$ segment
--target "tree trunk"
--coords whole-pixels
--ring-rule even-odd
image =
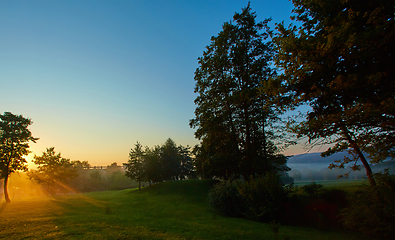
[[[368,178],[369,182],[371,186],[375,186],[376,184],[371,168],[365,157],[362,152],[355,140],[353,140],[348,129],[344,126],[343,125],[342,129],[345,136],[347,140],[351,146],[357,154],[359,158],[363,164],[366,170],[366,174]]]
[[[8,183],[8,179],[9,175],[7,173],[6,176],[4,178],[4,194],[6,202],[11,202],[9,197],[7,185]]]
[[[372,171],[369,164],[361,151],[357,145],[354,149],[357,153],[366,170],[366,172],[369,182],[371,186],[375,186],[376,184],[375,180],[373,176]]]

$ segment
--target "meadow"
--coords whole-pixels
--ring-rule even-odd
[[[337,229],[332,231],[305,227],[281,226],[277,237],[271,229],[272,225],[239,218],[231,218],[220,216],[210,209],[207,199],[207,194],[214,181],[192,180],[185,181],[167,182],[144,188],[140,191],[133,189],[114,191],[93,192],[89,193],[46,197],[33,197],[16,200],[10,203],[0,202],[0,239],[248,239],[324,239],[350,240],[357,239],[368,239],[358,234]]]

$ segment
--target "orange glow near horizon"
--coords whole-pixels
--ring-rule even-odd
[[[37,169],[37,165],[33,162],[34,157],[34,153],[30,153],[29,155],[23,157],[25,158],[27,162],[28,170],[35,169]]]
[[[44,192],[42,186],[27,177],[26,173],[20,172],[15,172],[17,173],[13,173],[9,176],[8,187],[7,185],[8,191],[8,193],[11,199],[11,201],[15,200],[19,200],[31,197],[43,197],[48,196],[48,194]],[[0,201],[0,202],[4,200],[3,197]]]

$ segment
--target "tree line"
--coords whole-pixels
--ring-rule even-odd
[[[107,167],[106,171],[92,170],[90,164],[86,161],[72,160],[62,157],[60,152],[57,154],[54,147],[47,148],[40,156],[35,154],[32,162],[36,164],[37,169],[28,171],[27,167],[27,160],[23,157],[30,153],[29,148],[29,142],[36,142],[39,138],[34,138],[28,127],[32,124],[31,119],[26,118],[21,115],[15,115],[9,112],[0,115],[0,155],[0,179],[4,179],[3,189],[5,200],[10,203],[7,185],[10,174],[19,171],[27,171],[27,176],[43,186],[47,192],[53,194],[63,192],[80,192],[98,190],[118,189],[136,187],[132,180],[138,181],[139,188],[141,188],[141,182],[145,182],[149,183],[170,180],[179,180],[194,176],[193,161],[189,146],[185,147],[181,145],[177,146],[174,141],[169,138],[162,146],[157,146],[143,149],[141,144],[137,143],[135,147],[131,149],[129,156],[129,161],[125,165],[126,171],[123,171],[122,166],[118,166],[114,163]]]
[[[370,164],[381,162],[388,158],[395,159],[395,83],[394,78],[395,32],[394,1],[383,0],[369,1],[363,4],[356,0],[340,1],[325,1],[293,0],[293,23],[286,27],[283,23],[276,23],[276,33],[269,28],[270,17],[258,23],[249,3],[240,13],[235,13],[232,20],[224,23],[218,35],[211,38],[211,42],[198,60],[199,65],[195,73],[195,118],[190,120],[190,127],[196,129],[195,136],[201,141],[192,151],[196,161],[191,161],[191,153],[188,147],[178,147],[169,139],[163,146],[143,149],[139,143],[131,150],[127,167],[128,176],[141,182],[145,180],[151,182],[183,178],[189,174],[193,164],[200,177],[214,177],[226,179],[242,178],[248,180],[267,173],[287,171],[286,157],[280,153],[290,144],[294,144],[293,137],[306,139],[310,145],[332,145],[321,156],[327,156],[347,149],[351,156],[332,163],[329,168],[342,168],[351,163],[350,171],[364,167],[371,186],[376,184]],[[37,141],[28,129],[32,120],[6,112],[0,116],[0,178],[4,179],[4,190],[6,201],[10,201],[6,188],[9,175],[14,172],[26,170],[26,160],[22,157],[29,153],[28,143]],[[296,110],[301,106],[309,106],[308,112],[283,120],[282,116],[289,111]],[[370,161],[363,155],[368,154]]]
[[[135,145],[135,147],[130,150],[128,163],[123,164],[126,168],[125,175],[139,182],[139,190],[141,190],[141,182],[155,183],[170,180],[182,180],[186,178],[194,177],[195,174],[193,164],[193,160],[189,146],[185,147],[181,145],[177,146],[173,140],[169,138],[162,146],[157,146],[150,148],[146,146],[145,149],[138,141]]]

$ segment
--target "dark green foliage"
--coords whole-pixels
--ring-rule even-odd
[[[339,209],[346,207],[349,203],[348,202],[348,196],[347,192],[341,189],[332,188],[332,189],[323,188],[320,195],[321,198],[330,203],[335,204],[337,205]]]
[[[33,161],[37,166],[37,170],[32,170],[28,172],[29,177],[37,182],[46,186],[48,191],[52,194],[56,193],[58,188],[62,189],[64,185],[70,180],[78,177],[78,171],[79,161],[75,166],[70,159],[61,157],[61,153],[56,154],[53,147],[47,148],[45,152],[40,156],[35,155]]]
[[[395,31],[394,2],[386,0],[365,1],[362,5],[360,0],[334,1],[304,0],[293,0],[294,7],[292,20],[299,21],[298,26],[291,26],[287,27],[282,24],[277,25],[279,34],[273,39],[277,46],[276,65],[285,71],[270,85],[279,87],[279,91],[274,94],[280,96],[279,105],[292,108],[302,105],[309,105],[311,109],[304,118],[303,122],[290,121],[290,129],[299,136],[308,136],[310,144],[334,144],[322,156],[327,156],[347,149],[353,157],[345,159],[330,167],[344,167],[344,163],[352,163],[351,171],[359,169],[356,161],[360,160],[363,164],[371,185],[375,184],[370,166],[362,152],[368,153],[372,158],[371,163],[376,163],[395,156],[395,107],[395,70],[394,66],[395,56]]]
[[[383,173],[375,174],[375,177],[377,184],[376,186],[364,186],[354,195],[350,196],[350,205],[342,211],[342,222],[345,227],[365,234],[374,237],[378,237],[386,239],[395,239],[395,176],[387,172]]]
[[[302,191],[310,195],[317,195],[322,191],[323,187],[323,185],[322,184],[318,184],[314,182],[313,182],[309,184],[307,184],[301,187]]]
[[[211,207],[216,210],[220,214],[225,216],[234,217],[238,217],[243,215],[244,209],[244,205],[241,197],[236,186],[236,182],[228,180],[227,181],[223,181],[215,185],[210,191],[208,196]]]
[[[280,177],[281,176],[280,178],[282,183],[285,185],[292,185],[294,182],[294,178],[289,176],[290,175],[286,172],[281,172],[280,175],[281,173]]]
[[[10,200],[7,187],[9,175],[19,170],[27,171],[26,160],[23,156],[30,154],[29,147],[29,142],[36,142],[39,138],[34,138],[28,128],[32,123],[31,119],[25,118],[21,115],[15,115],[9,112],[4,112],[4,114],[0,116],[0,179],[4,179],[4,196],[6,201],[10,203]]]
[[[131,187],[132,183],[131,179],[126,177],[124,173],[120,170],[117,170],[108,175],[107,178],[108,189],[111,190],[119,190],[126,189]]]
[[[287,200],[288,190],[284,188],[278,175],[270,173],[251,179],[247,181],[239,180],[231,181],[229,180],[221,182],[213,187],[209,194],[209,199],[211,207],[221,214],[227,216],[241,216],[255,220],[268,222],[274,220],[280,220],[281,212],[284,204]]]
[[[223,24],[222,30],[218,35],[211,38],[211,44],[206,49],[198,60],[199,66],[196,70],[195,75],[196,86],[195,91],[198,95],[195,101],[196,106],[195,113],[195,118],[190,121],[190,126],[196,129],[195,135],[201,142],[200,146],[195,148],[196,158],[196,167],[199,174],[204,177],[220,177],[226,179],[241,176],[247,179],[252,175],[261,174],[267,171],[273,171],[279,165],[285,164],[285,157],[280,154],[278,148],[272,142],[278,139],[274,131],[274,126],[278,119],[278,111],[270,102],[266,94],[261,94],[261,83],[277,74],[272,68],[273,48],[270,38],[271,32],[268,26],[269,18],[261,22],[256,22],[256,16],[249,4],[239,13],[235,13],[233,20]]]
[[[268,222],[274,220],[279,220],[280,215],[279,214],[283,207],[283,204],[287,201],[287,197],[288,193],[284,187],[278,174],[268,173],[267,174],[254,178],[252,178],[248,181],[242,181],[237,184],[237,188],[240,195],[243,203],[244,209],[243,215],[248,218],[251,219]]]
[[[193,167],[191,154],[189,146],[185,147],[181,145],[177,146],[173,140],[169,138],[162,146],[156,146],[152,149],[148,147],[143,148],[141,144],[137,143],[130,153],[128,163],[124,164],[127,167],[125,172],[126,176],[137,181],[141,183],[143,181],[149,182],[149,184],[163,181],[174,180],[181,180],[193,175]]]
[[[139,190],[141,190],[141,183],[144,179],[145,177],[144,160],[144,156],[145,154],[141,144],[138,141],[135,145],[135,147],[130,150],[128,163],[124,164],[125,166],[125,175],[130,178],[130,179],[135,180],[139,183]]]

